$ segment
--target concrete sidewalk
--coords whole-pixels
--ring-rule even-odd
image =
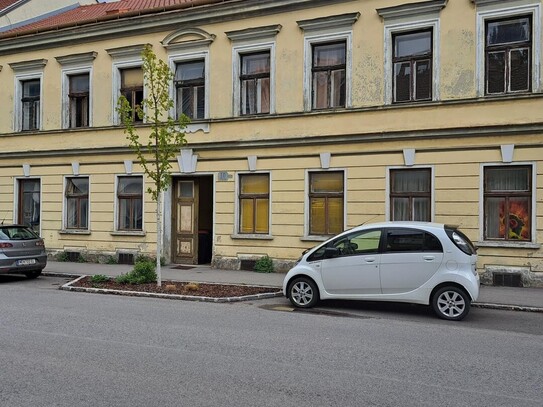
[[[275,287],[281,287],[285,273],[258,273],[249,271],[222,270],[200,265],[168,265],[161,268],[162,280],[221,283],[255,285]],[[481,286],[480,296],[473,306],[524,311],[543,312],[543,288],[522,288]],[[133,265],[60,262],[54,262],[50,261],[44,271],[44,275],[66,275],[73,276],[101,274],[114,277],[132,270]]]

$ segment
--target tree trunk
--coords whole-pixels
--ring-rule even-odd
[[[156,262],[157,284],[160,287],[162,284],[161,270],[162,238],[162,207],[163,193],[164,192],[160,191],[157,196],[156,225],[157,230],[156,255]]]

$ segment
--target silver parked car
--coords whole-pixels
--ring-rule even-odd
[[[34,278],[38,277],[46,266],[47,262],[47,257],[44,242],[32,229],[22,225],[0,225],[0,274],[9,273],[25,274],[29,278]]]
[[[305,252],[298,262],[285,276],[283,284],[284,295],[297,307],[311,307],[320,300],[333,299],[403,302],[431,305],[438,317],[450,320],[461,320],[468,314],[471,302],[476,300],[479,294],[479,278],[476,268],[476,249],[470,240],[456,227],[435,223],[413,222],[387,222],[360,226],[344,232]]]

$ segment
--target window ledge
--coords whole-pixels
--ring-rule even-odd
[[[142,231],[112,231],[111,230],[110,235],[115,236],[131,236],[142,237],[146,236],[146,232]]]
[[[91,231],[89,230],[79,230],[61,229],[63,230],[59,230],[59,234],[72,235],[91,235]]]
[[[515,242],[507,241],[509,242],[503,241],[480,241],[474,243],[478,247],[489,247],[502,248],[525,249],[541,249],[541,244],[530,242]]]
[[[272,240],[275,238],[271,235],[257,234],[232,234],[230,238],[235,239],[244,240],[242,239],[249,240]]]
[[[304,241],[323,242],[331,238],[333,236],[319,236],[313,235],[315,236],[305,236],[300,238],[301,241]]]

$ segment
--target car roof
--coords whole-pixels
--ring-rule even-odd
[[[409,221],[388,221],[386,222],[368,223],[357,226],[351,229],[352,230],[376,228],[389,228],[393,227],[398,228],[411,228],[434,229],[438,229],[443,230],[447,225],[441,223],[431,222]]]

